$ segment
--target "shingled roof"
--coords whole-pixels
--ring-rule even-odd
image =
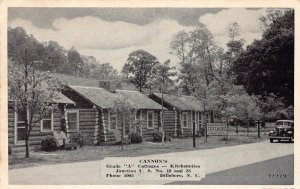
[[[94,87],[76,86],[68,86],[75,91],[84,98],[88,100],[92,103],[104,109],[111,108],[113,108],[114,102],[117,98],[116,94],[110,92],[102,88]]]
[[[195,97],[193,96],[184,95],[178,96],[166,94],[164,94],[164,102],[178,109],[185,111],[191,110],[196,111],[203,111],[203,103]],[[157,96],[155,97],[161,99],[161,93],[155,93],[151,94]]]
[[[116,93],[122,97],[123,97],[131,102],[134,107],[134,108],[139,109],[161,109],[161,105],[150,99],[148,97],[141,93],[137,91],[120,90],[116,90]]]
[[[114,101],[120,98],[124,98],[130,102],[133,106],[134,108],[139,109],[161,109],[161,106],[157,103],[146,96],[137,91],[120,90],[116,90],[116,92],[114,93],[110,92],[105,89],[97,87],[72,86],[68,86],[75,91],[84,98],[88,100],[99,107],[105,109],[109,109],[114,108]]]
[[[60,93],[58,93],[56,94],[54,99],[52,99],[53,103],[57,103],[68,104],[75,104],[75,102],[74,102],[70,99],[68,98],[64,95]]]
[[[76,103],[61,93],[59,92],[58,92],[53,96],[56,96],[52,98],[54,99],[52,99],[48,102],[45,103],[48,103],[63,104],[74,104]],[[8,101],[11,102],[12,102],[15,100],[9,97]]]

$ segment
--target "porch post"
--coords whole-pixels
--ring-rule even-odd
[[[102,108],[101,110],[101,114],[102,122],[103,130],[104,138],[104,142],[106,142],[107,141],[106,136],[106,126],[104,118],[104,112]]]
[[[177,120],[178,122],[177,117],[177,111],[175,110],[174,109],[175,113],[175,124],[174,133],[174,137],[177,137],[178,133],[177,132]]]
[[[95,125],[94,140],[94,144],[97,144],[99,141],[98,140],[100,128],[99,127],[99,113],[97,109],[95,108],[94,108],[96,112],[94,113],[96,114],[95,117]]]

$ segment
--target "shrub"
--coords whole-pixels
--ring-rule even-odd
[[[57,149],[57,145],[55,140],[53,136],[46,136],[43,140],[42,138],[41,145],[41,149],[44,151],[52,151]]]
[[[82,146],[86,145],[86,140],[87,138],[85,133],[77,132],[77,133],[71,136],[70,137],[70,142],[75,143],[77,143],[82,149]]]
[[[141,134],[138,132],[133,132],[130,137],[131,141],[131,143],[141,143],[143,140]]]
[[[163,137],[163,133],[162,133],[157,130],[155,130],[153,134],[153,141],[156,142],[161,142]]]

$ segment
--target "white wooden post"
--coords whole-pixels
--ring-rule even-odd
[[[95,108],[94,108],[96,112],[95,119],[95,125],[94,140],[94,144],[97,144],[99,142],[98,139],[100,129],[99,126],[99,113],[97,109]]]
[[[104,137],[104,142],[108,141],[107,140],[106,131],[106,126],[104,118],[104,112],[102,108],[101,111],[102,116],[101,114],[102,120],[103,129]]]
[[[175,110],[174,109],[175,113],[175,126],[174,133],[174,137],[177,137],[177,133],[178,135],[177,130],[177,120],[178,122],[177,117],[177,111]]]

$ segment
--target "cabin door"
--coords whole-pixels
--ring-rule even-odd
[[[67,131],[70,132],[78,132],[79,130],[79,110],[66,110],[66,119]]]
[[[23,112],[17,111],[19,112],[15,112],[15,144],[25,144],[26,131],[25,124],[26,117],[24,116],[26,116]]]

